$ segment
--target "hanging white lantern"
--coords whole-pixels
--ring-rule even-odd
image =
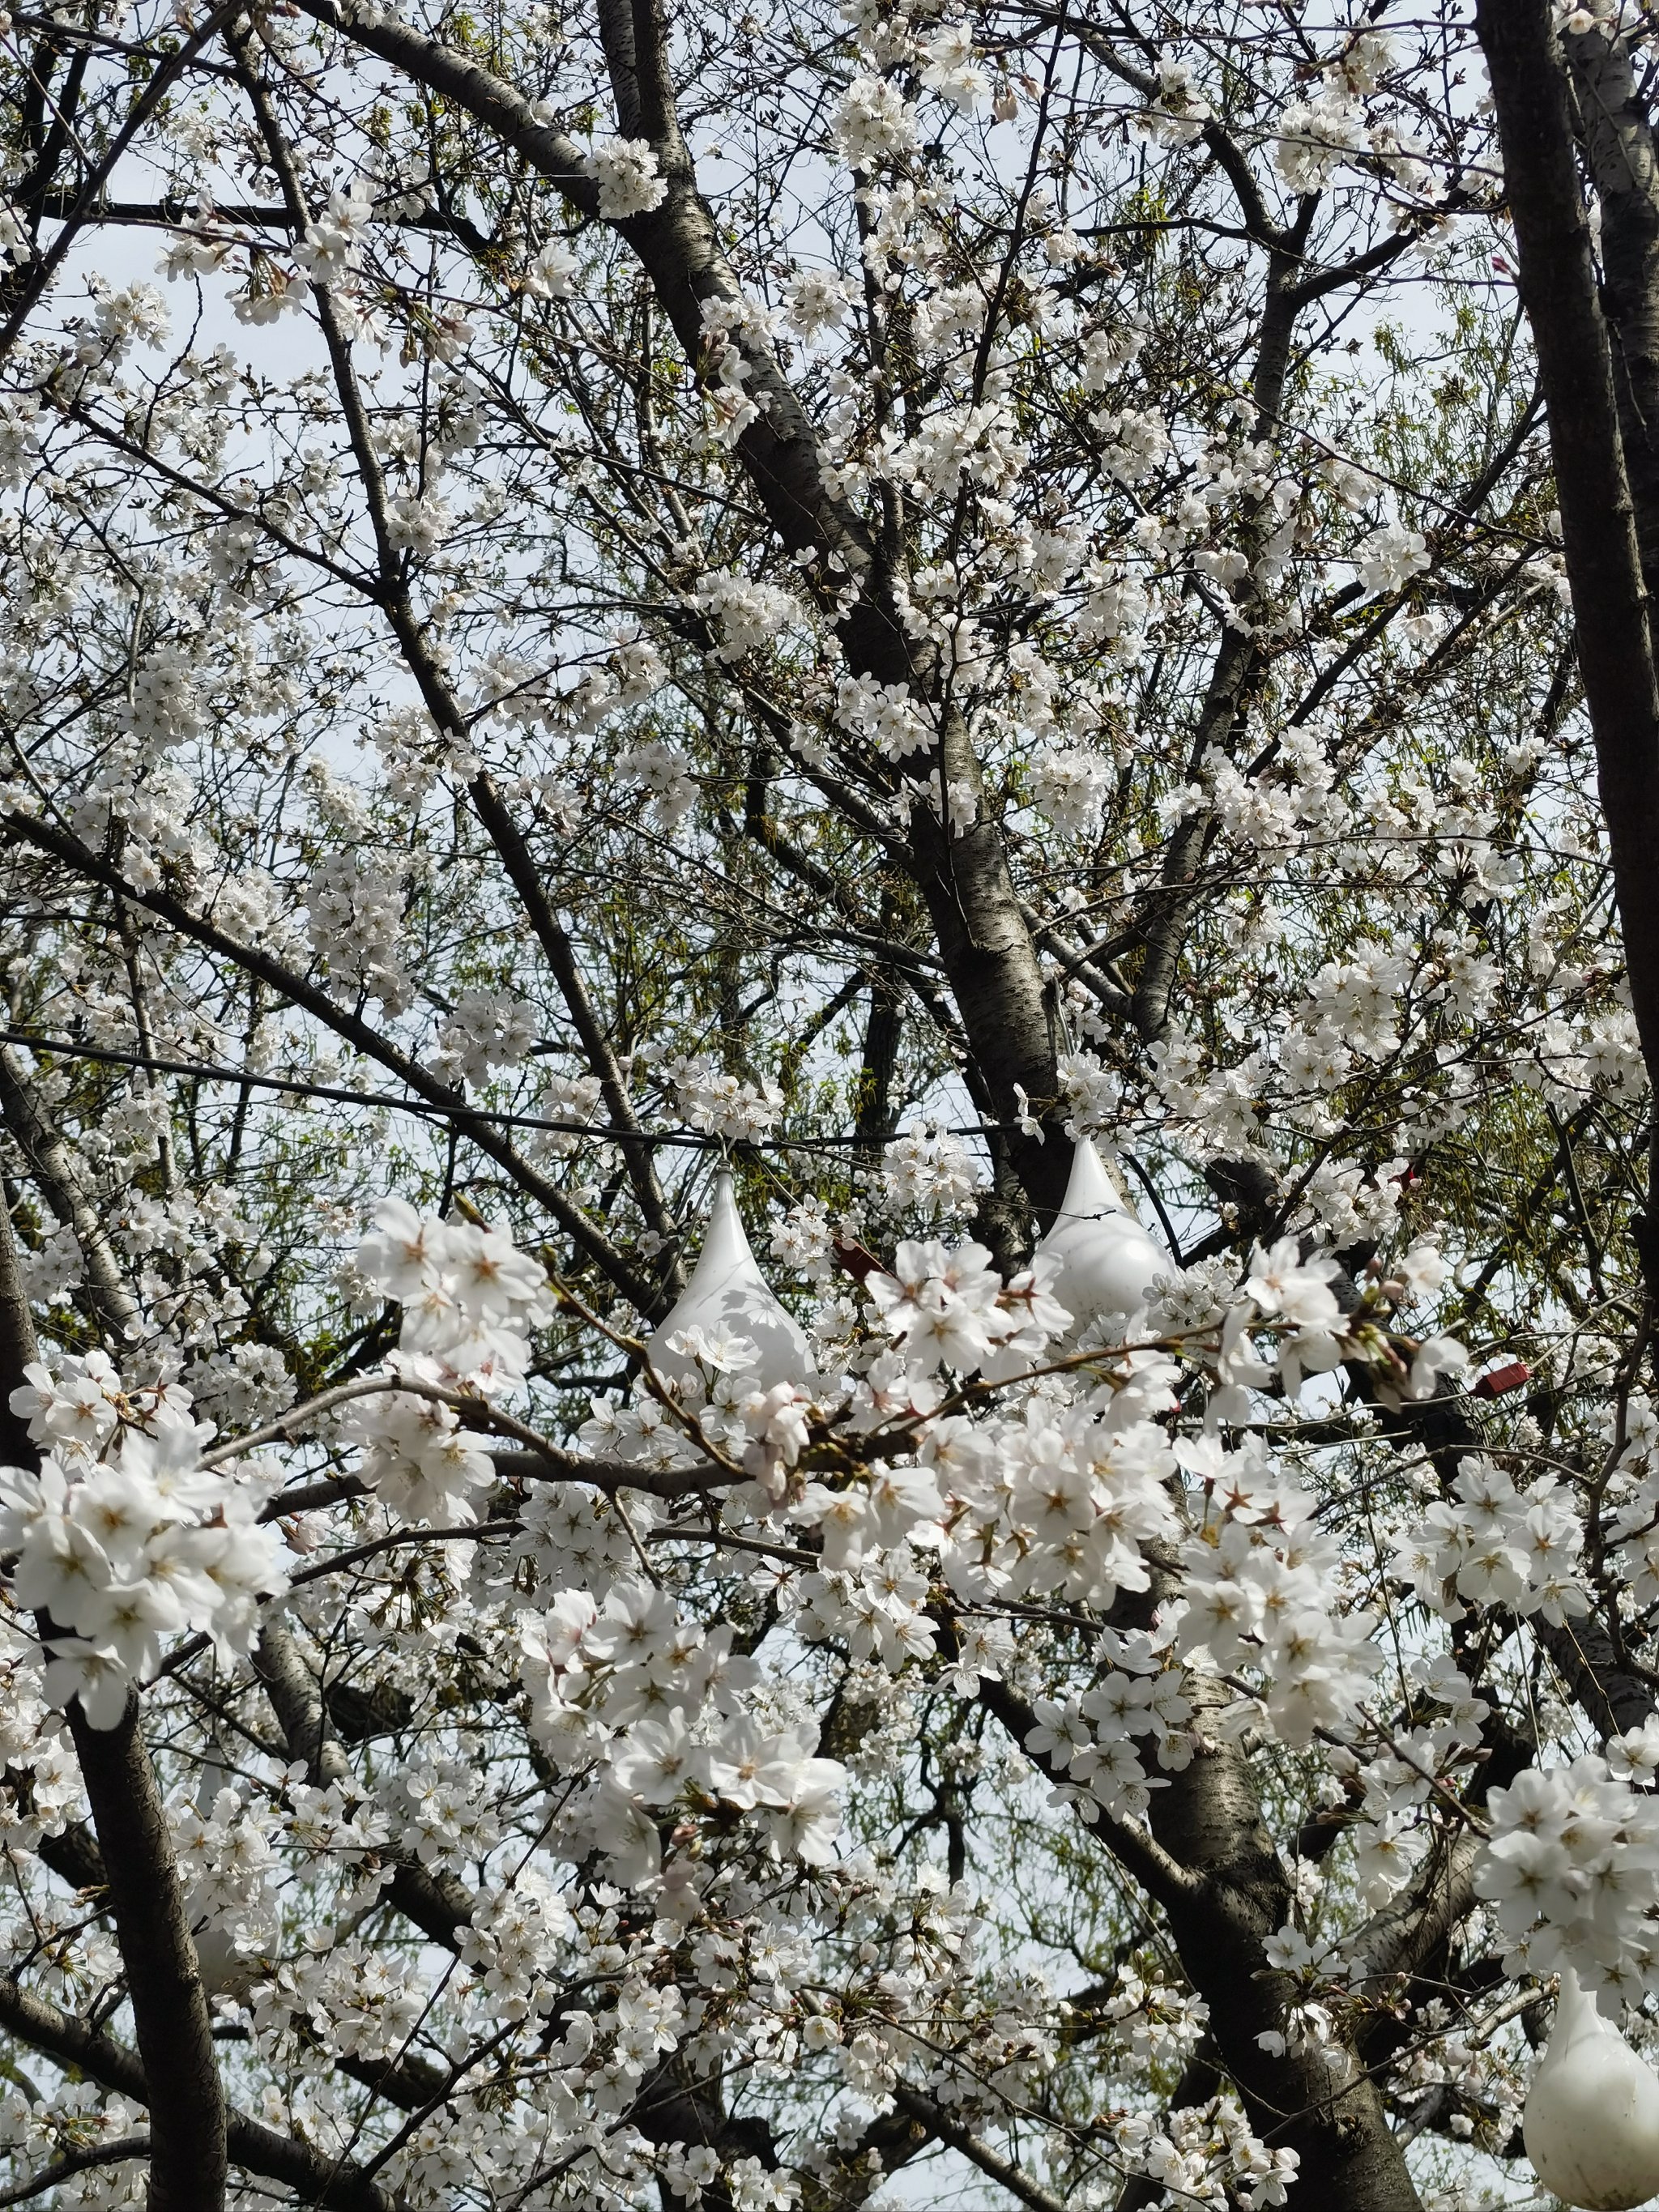
[[[246,1999],[263,1972],[258,1962],[240,1951],[223,1921],[210,1921],[196,1929],[192,1937],[203,1986],[210,1997],[221,1994]],[[196,1800],[198,1812],[205,1819],[212,1818],[219,1793],[230,1779],[220,1740],[215,1735],[210,1737],[200,1774]]]
[[[693,1328],[745,1338],[756,1345],[757,1356],[750,1369],[763,1388],[811,1377],[817,1372],[805,1334],[769,1288],[753,1255],[737,1208],[731,1173],[723,1170],[718,1177],[701,1253],[690,1280],[677,1303],[647,1341],[647,1360],[663,1382],[689,1385],[698,1373],[695,1360],[668,1350],[668,1341],[679,1332]]]
[[[1532,2084],[1523,2112],[1522,2130],[1527,2153],[1541,2183],[1567,2204],[1591,2212],[1627,2212],[1659,2191],[1659,2076],[1633,2051],[1582,1988],[1573,1970],[1563,1970],[1560,1993],[1550,2042]]]
[[[1051,1292],[1072,1313],[1073,1341],[1094,1322],[1119,1322],[1146,1303],[1146,1291],[1155,1276],[1174,1274],[1174,1261],[1127,1209],[1092,1140],[1085,1135],[1076,1139],[1072,1170],[1060,1215],[1036,1249],[1060,1264]]]

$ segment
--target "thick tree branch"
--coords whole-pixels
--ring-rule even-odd
[[[930,2100],[898,2081],[893,2088],[895,2104],[922,2124],[940,2141],[951,2146],[993,2181],[1033,2212],[1066,2212],[1066,2201],[1032,2179],[1018,2166]]]
[[[1579,128],[1600,210],[1601,303],[1609,331],[1620,437],[1650,611],[1659,598],[1659,167],[1646,103],[1638,88],[1634,64],[1625,38],[1597,29],[1563,35],[1562,41],[1576,94]]]
[[[68,2152],[48,2166],[13,2186],[0,2191],[0,2208],[23,2203],[82,2172],[124,2161],[149,2158],[151,2138],[143,2133],[113,2138]]]
[[[1094,1826],[1127,1872],[1164,1909],[1187,1975],[1210,2007],[1210,2027],[1218,2054],[1264,2139],[1295,2148],[1302,2162],[1294,2201],[1311,2208],[1340,2205],[1347,2212],[1419,2212],[1416,2191],[1390,2132],[1377,2086],[1350,2055],[1342,2071],[1332,2072],[1322,2053],[1300,2043],[1276,2051],[1261,2039],[1283,2036],[1291,1979],[1267,1968],[1263,1944],[1289,1918],[1291,1884],[1263,1823],[1248,1759],[1241,1747],[1212,1725],[1212,1706],[1232,1696],[1220,1683],[1188,1677],[1204,1744],[1189,1765],[1153,1794],[1149,1836],[1103,1815]],[[987,1680],[979,1698],[1023,1746],[1036,1716],[1006,1685]],[[1141,1604],[1149,1614],[1165,1586],[1157,1581]]]
[[[953,832],[919,801],[911,821],[911,849],[916,881],[926,900],[955,996],[1000,1120],[1014,1121],[1016,1085],[1038,1099],[1054,1095],[1057,1040],[1045,987],[1011,880],[1000,829],[984,814],[978,766],[960,718],[945,705],[941,708],[940,776],[971,796],[974,820]],[[827,487],[817,434],[769,345],[745,334],[740,340],[757,416],[741,431],[736,447],[786,550],[834,556],[858,586],[856,602],[841,618],[840,635],[849,668],[930,696],[936,686],[912,649],[880,548],[857,513]],[[623,22],[614,7],[606,19],[618,109],[644,117],[647,83],[653,116],[663,125],[654,148],[667,193],[659,208],[613,225],[638,256],[691,364],[699,368],[705,356],[704,304],[738,301],[742,295],[674,118],[662,23],[643,4]],[[496,134],[585,212],[597,213],[597,197],[583,173],[581,150],[564,135],[538,125],[516,90],[453,48],[386,18],[370,25],[346,16],[333,0],[301,0],[306,11],[452,100]],[[1061,1149],[1017,1133],[1004,1146],[1027,1195],[1039,1209],[1053,1212],[1062,1198],[1066,1165]]]
[[[85,1270],[84,1291],[112,1345],[118,1350],[138,1331],[138,1307],[124,1278],[101,1213],[70,1146],[45,1109],[18,1054],[11,1047],[0,1047],[0,1118],[18,1146],[54,1218],[72,1231]]]
[[[153,2088],[148,2212],[216,2212],[223,2204],[226,2178],[225,2107],[204,1988],[179,1889],[165,1808],[142,1735],[139,1700],[135,1692],[114,1729],[94,1729],[74,1700],[68,1717],[96,1832],[143,2063]]]

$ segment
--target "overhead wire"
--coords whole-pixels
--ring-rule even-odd
[[[719,1152],[836,1150],[866,1146],[869,1139],[857,1135],[733,1139],[714,1132],[618,1130],[602,1124],[477,1106],[460,1097],[449,1103],[394,1096],[311,1080],[42,1036],[17,1030],[0,1029],[0,1043],[21,1047],[33,1053],[347,1103],[366,1109],[405,1113],[441,1122],[455,1119],[619,1143],[641,1143]],[[962,1137],[988,1137],[1016,1124],[981,1122],[948,1127],[924,1116],[934,1132]]]

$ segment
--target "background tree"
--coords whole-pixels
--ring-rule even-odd
[[[1659,696],[1646,609],[1659,544],[1654,266],[1659,229],[1644,16],[1511,0],[1427,12],[939,0],[669,16],[659,5],[108,9],[90,3],[8,18],[0,340],[4,907],[4,1778],[7,2201],[103,2206],[860,2208],[958,2185],[1028,2205],[1455,2208],[1526,2193],[1517,2114],[1557,1970],[1571,1965],[1644,2045],[1659,1985],[1659,1423],[1650,1405],[1652,1067],[1659,1046]],[[1084,1310],[1033,1246],[1056,1223],[1079,1137],[1098,1142],[1167,1254],[1132,1310]],[[724,1168],[792,1323],[665,1334]]]

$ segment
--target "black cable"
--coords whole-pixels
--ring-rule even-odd
[[[281,1077],[37,1036],[19,1030],[0,1030],[0,1043],[19,1045],[36,1053],[248,1086],[447,1120],[452,1116],[624,1144],[629,1142],[724,1151],[829,1150],[860,1146],[868,1141],[860,1136],[732,1140],[696,1132],[652,1133],[482,1108],[458,1100],[453,1106]],[[1004,1125],[976,1124],[944,1133],[963,1137],[990,1134]]]

